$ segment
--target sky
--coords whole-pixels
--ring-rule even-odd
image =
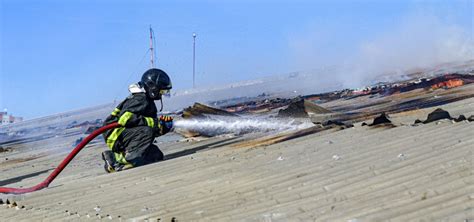
[[[289,0],[194,0],[137,0],[133,1],[117,0],[0,0],[0,109],[7,108],[9,113],[29,119],[66,111],[108,103],[126,97],[128,85],[137,81],[150,66],[148,50],[149,46],[149,25],[155,30],[157,67],[166,71],[172,79],[174,91],[192,88],[192,66],[193,32],[197,33],[196,42],[196,87],[204,87],[252,79],[271,75],[343,64],[356,65],[353,72],[345,73],[340,79],[353,86],[367,73],[382,72],[388,69],[404,69],[473,57],[473,0],[426,1],[414,0],[337,0],[333,1]],[[332,78],[328,75],[320,78]]]

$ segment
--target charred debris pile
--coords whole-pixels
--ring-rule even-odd
[[[292,98],[265,98],[267,94],[262,94],[262,95],[244,102],[240,102],[235,104],[225,106],[221,106],[221,108],[231,113],[251,113],[255,114],[262,113],[270,111],[274,109],[281,108],[287,106],[292,102]],[[215,104],[219,104],[218,102]]]
[[[278,113],[278,117],[294,117],[304,118],[309,117],[310,114],[326,114],[331,113],[331,111],[320,106],[319,106],[312,102],[304,99],[303,97],[297,97],[293,99],[292,99],[290,103],[287,108],[283,109],[280,109]]]
[[[209,118],[208,114],[209,115],[226,116],[233,117],[237,117],[237,115],[228,111],[216,108],[199,103],[195,103],[194,105],[184,109],[181,115],[184,119],[197,118]]]
[[[430,90],[441,89],[448,89],[468,84],[474,83],[474,75],[452,73],[454,74],[448,74],[432,78],[422,78],[399,82],[391,83],[380,83],[373,86],[369,86],[358,89],[348,89],[327,93],[308,95],[303,98],[314,101],[329,101],[339,99],[352,99],[360,96],[380,94],[380,95],[385,96],[412,91],[418,89]]]
[[[11,148],[7,148],[9,147],[5,148],[2,146],[0,146],[0,153],[7,152],[11,152]]]
[[[371,95],[388,96],[411,91],[419,89],[424,90],[449,89],[468,84],[474,83],[474,75],[466,74],[451,73],[431,78],[418,78],[410,80],[388,83],[381,83],[357,89],[346,89],[330,92],[299,96],[306,101],[305,104],[309,103],[318,104],[332,101],[340,99],[348,100],[363,96],[373,96]],[[287,107],[294,103],[296,98],[290,98],[274,97],[270,94],[263,93],[256,97],[249,98],[245,97],[219,101],[215,101],[210,103],[217,107],[230,113],[243,114],[256,114],[265,113],[273,110]],[[296,113],[295,117],[300,116],[305,116],[304,113]],[[286,115],[285,111],[282,111],[281,115]],[[294,105],[288,109],[292,110]]]
[[[424,121],[417,119],[414,123],[415,126],[419,124],[426,124],[443,120],[450,120],[454,122],[459,122],[463,121],[474,122],[474,115],[472,115],[468,118],[467,118],[463,115],[461,115],[457,118],[452,117],[452,115],[447,111],[441,108],[438,108],[433,111],[429,113]],[[374,118],[372,123],[368,124],[365,122],[362,123],[362,126],[378,127],[395,127],[395,126],[390,119],[389,115],[385,113],[381,113],[380,115]]]
[[[374,118],[372,123],[370,124],[368,124],[364,122],[363,121],[362,126],[380,127],[395,127],[395,126],[390,119],[389,115],[383,112],[378,116]]]
[[[461,115],[457,118],[452,117],[450,113],[447,111],[440,108],[438,108],[432,112],[428,114],[427,119],[423,121],[419,120],[420,119],[415,120],[414,124],[419,124],[421,123],[426,124],[437,121],[445,119],[455,121],[453,122],[470,121],[470,122],[474,121],[474,115],[473,115],[468,118],[467,118],[463,115]]]

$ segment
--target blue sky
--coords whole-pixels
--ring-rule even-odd
[[[393,28],[411,22],[412,18],[434,18],[436,24],[448,24],[459,29],[466,35],[472,37],[473,4],[471,0],[435,1],[372,0],[322,1],[261,0],[185,1],[105,0],[101,1],[83,0],[0,0],[0,108],[7,108],[11,114],[31,118],[110,102],[116,99],[120,100],[127,95],[127,84],[137,81],[149,65],[149,56],[142,60],[148,48],[148,28],[151,24],[156,34],[157,66],[170,73],[175,89],[184,89],[192,87],[192,33],[197,32],[197,86],[205,86],[251,79],[264,76],[337,64],[346,61],[348,55],[356,55],[366,43],[376,42],[378,37],[384,38],[399,34],[390,34]]]

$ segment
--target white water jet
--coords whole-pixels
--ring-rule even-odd
[[[176,129],[182,129],[197,132],[203,135],[212,136],[232,133],[237,135],[255,132],[269,132],[273,131],[277,132],[304,129],[313,126],[313,124],[309,122],[301,122],[289,119],[286,120],[282,119],[256,118],[252,118],[242,117],[238,118],[234,117],[226,117],[228,118],[210,119],[196,119],[188,120],[184,119],[180,120],[176,120],[174,124]]]

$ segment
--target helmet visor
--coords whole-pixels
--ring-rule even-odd
[[[169,96],[170,94],[170,90],[168,89],[163,89],[158,92],[162,95]]]
[[[168,89],[160,89],[156,87],[150,87],[149,90],[149,94],[150,98],[155,99],[161,99],[162,94],[163,95],[168,96],[170,95],[170,90]]]

